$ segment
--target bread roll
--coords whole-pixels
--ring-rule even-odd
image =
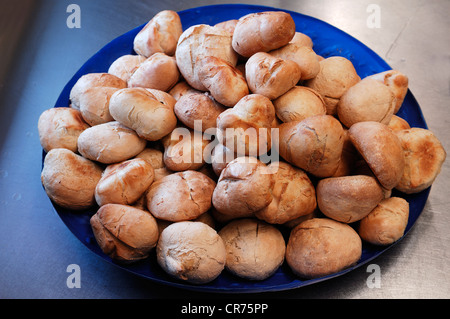
[[[244,16],[239,19],[234,29],[232,45],[234,50],[242,56],[249,57],[258,52],[267,52],[282,47],[291,41],[295,34],[295,22],[288,13],[276,11],[268,11],[264,12],[252,13]]]
[[[363,175],[357,175],[353,176],[347,176],[326,178],[319,181],[316,190],[318,207],[323,214],[332,219],[345,223],[351,223],[360,220],[369,214],[384,198],[383,190],[374,177]]]
[[[355,147],[365,160],[380,183],[385,189],[389,190],[395,187],[399,182],[404,171],[405,163],[405,158],[399,138],[384,124],[377,122],[372,122],[360,122],[353,125],[348,131],[350,139]]]
[[[215,24],[214,27],[217,27],[222,29],[232,34],[234,33],[234,30],[236,25],[238,21],[238,19],[230,19],[232,20],[228,20]]]
[[[406,75],[397,70],[389,70],[386,71],[369,76],[369,77],[378,81],[384,84],[389,87],[392,91],[395,97],[396,101],[394,111],[394,115],[398,112],[402,105],[408,90],[409,81]]]
[[[294,61],[281,59],[264,52],[257,52],[248,59],[245,66],[245,73],[248,86],[251,92],[255,94],[260,94],[265,96],[271,100],[275,99],[282,95],[295,86],[299,81],[301,77],[301,71],[299,66]]]
[[[196,61],[198,78],[203,85],[211,94],[217,102],[229,107],[233,107],[240,99],[249,94],[249,89],[246,80],[240,71],[228,62],[220,58],[212,56],[203,57],[199,56]]]
[[[128,54],[120,57],[115,60],[110,66],[108,70],[108,73],[112,74],[120,78],[127,83],[131,76],[139,67],[146,59],[146,57],[141,55]]]
[[[185,221],[171,224],[162,231],[157,247],[157,262],[166,273],[180,280],[195,284],[202,284],[210,282],[219,276],[225,267],[226,255],[225,247],[223,241],[214,229],[204,223],[200,222]]]
[[[315,91],[309,88],[301,86],[294,86],[293,88],[273,101],[277,117],[283,122],[300,121],[308,117],[316,115],[326,115],[326,109],[322,97]]]
[[[213,194],[212,201],[213,205],[220,213],[235,218],[242,217],[246,217],[269,205],[273,198],[272,191],[275,181],[273,175],[267,166],[256,158],[246,157],[239,157],[229,163],[221,173]]]
[[[223,227],[218,233],[224,242],[227,255],[225,268],[233,274],[239,277],[251,280],[263,280],[268,278],[274,274],[284,261],[286,246],[284,239],[280,231],[275,227],[264,222],[253,219],[240,219],[232,221]]]
[[[195,89],[188,84],[185,80],[181,80],[171,89],[170,89],[168,93],[177,101],[183,96],[187,94],[194,93],[203,93],[200,91]]]
[[[440,172],[443,164],[446,158],[446,152],[441,143],[434,133],[428,129],[418,128],[413,128],[405,130],[398,131],[394,134],[399,138],[405,161],[404,169],[402,170],[400,179],[395,188],[406,194],[417,193],[431,186]]]
[[[198,57],[212,56],[220,58],[234,66],[237,64],[238,56],[231,46],[232,34],[218,27],[215,27],[204,24],[192,26],[185,30],[179,39],[175,55],[177,64],[180,72],[187,83],[197,90],[206,91],[206,87],[202,84],[198,77],[196,63]]]
[[[98,205],[101,206],[110,203],[127,205],[132,204],[138,200],[150,186],[154,179],[154,172],[153,168],[148,162],[143,159],[135,158],[119,163],[107,166],[103,173],[102,177],[98,183],[95,190],[95,198]]]
[[[333,117],[329,115],[317,115],[306,118],[302,121],[297,121],[281,124],[279,127],[279,153],[283,159],[296,166],[318,177],[329,177],[333,175],[339,167],[344,141],[344,131],[341,124]]]
[[[142,138],[151,141],[155,141],[160,139],[170,133],[175,127],[177,123],[177,119],[171,106],[162,103],[149,91],[143,88],[128,88],[120,90],[113,94],[110,101],[110,112],[115,120],[132,129]]]
[[[155,89],[163,91],[168,91],[178,82],[180,75],[175,58],[160,52],[153,54],[144,61],[140,65],[130,77],[128,80],[128,87],[132,88],[135,87],[139,87]]]
[[[94,126],[87,129],[81,133],[78,139],[78,149],[81,155],[89,159],[105,164],[109,164],[121,162],[129,159],[135,156],[143,150],[146,145],[146,141],[142,139],[132,130],[126,127],[118,122],[114,121]]]
[[[93,87],[95,88],[88,89],[79,95],[79,109],[81,113],[83,118],[89,125],[94,126],[115,120],[110,114],[109,109],[109,104],[111,96],[120,89],[109,87],[99,88]]]
[[[275,162],[268,165],[269,169],[274,170],[274,177],[275,181],[272,192],[273,199],[269,205],[255,213],[256,217],[272,224],[282,224],[313,212],[317,206],[315,189],[311,181],[305,172],[298,168],[296,168],[289,164],[284,162]]]
[[[48,109],[41,113],[38,122],[38,129],[40,144],[46,152],[56,148],[65,148],[76,153],[78,148],[77,141],[80,134],[90,126],[84,121],[80,111],[72,108],[64,107],[60,107],[58,108],[54,108]]]
[[[286,250],[286,261],[294,273],[300,277],[307,279],[323,277],[343,270],[357,263],[362,254],[362,243],[360,238],[356,231],[350,226],[327,218],[314,218],[303,222],[296,227],[291,231]]]
[[[319,62],[320,66],[319,73],[312,79],[306,81],[305,86],[312,88],[320,94],[324,100],[328,115],[335,115],[337,105],[342,95],[351,87],[361,80],[360,79],[351,61],[343,57],[336,56],[327,58]]]
[[[394,111],[396,100],[394,95],[390,88],[379,82],[370,78],[365,78],[348,89],[342,96],[337,106],[337,114],[340,120],[345,126],[349,128],[354,124],[358,122],[371,121],[381,122],[382,123],[388,125],[394,113]]]
[[[408,222],[409,214],[409,204],[405,199],[397,197],[392,197],[383,200],[365,217],[360,221],[358,231],[359,234],[362,239],[374,245],[388,245],[393,243],[400,239],[404,234]]]
[[[313,42],[310,36],[307,35],[301,32],[295,32],[295,34],[290,43],[295,43],[295,44],[308,47],[313,48]]]
[[[190,171],[179,172],[171,174],[153,183],[150,188],[147,194],[147,206],[150,212],[157,218],[175,222],[195,219],[196,218],[207,211],[211,208],[211,199],[216,183],[205,175],[199,172],[188,170]]]
[[[136,158],[140,158],[146,160],[152,167],[154,171],[154,181],[156,181],[167,175],[174,173],[166,167],[164,161],[164,153],[157,149],[147,147],[143,151],[136,155]]]
[[[120,89],[127,87],[127,82],[116,76],[112,74],[106,73],[89,73],[80,77],[71,89],[69,98],[70,98],[72,108],[79,109],[80,107],[79,100],[79,96],[88,89],[97,88],[111,87]]]
[[[216,128],[216,121],[218,116],[227,109],[227,108],[216,101],[209,93],[197,92],[192,92],[194,93],[184,95],[179,98],[174,107],[174,111],[177,117],[183,124],[192,129],[200,129],[202,132]],[[196,122],[198,126],[195,126]]]
[[[221,176],[220,175],[222,171],[227,165],[230,162],[236,158],[236,155],[233,150],[231,150],[223,145],[219,143],[213,148],[210,159],[213,170],[217,176]]]
[[[411,128],[408,122],[404,119],[394,114],[391,119],[388,125],[389,128],[394,131],[398,131],[402,130],[409,129]]]
[[[95,204],[95,200],[94,196],[95,188],[102,175],[102,168],[93,162],[67,149],[61,148],[56,148],[51,150],[46,154],[41,175],[41,181],[48,196],[53,202],[62,207],[73,210],[81,210],[89,208]]]
[[[170,94],[164,91],[159,90],[155,89],[146,88],[146,90],[152,94],[156,100],[157,100],[161,103],[171,108],[173,110],[176,103],[176,102],[175,98]]]
[[[157,52],[161,52],[171,56],[175,53],[177,42],[183,31],[180,18],[177,12],[170,10],[164,10],[157,13],[139,32],[134,39],[133,46],[135,52],[146,57],[149,57]]]
[[[126,205],[112,204],[108,204],[101,207],[90,219],[90,223],[96,240],[103,252],[111,258],[116,261],[124,263],[130,263],[147,258],[157,243],[159,235],[157,222],[153,216],[148,212]]]
[[[255,156],[264,154],[271,148],[271,130],[275,117],[275,110],[271,101],[265,96],[258,94],[250,94],[241,99],[233,108],[228,109],[220,114],[217,119],[217,138],[219,142],[239,155],[251,155]]]
[[[319,61],[316,54],[311,47],[300,44],[292,43],[288,43],[288,44],[278,49],[269,52],[270,55],[286,60],[291,60],[297,63],[299,67],[301,72],[301,76],[300,80],[308,80],[316,77],[319,72],[320,68]]]

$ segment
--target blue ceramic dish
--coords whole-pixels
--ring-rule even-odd
[[[54,205],[56,212],[65,224],[77,238],[93,252],[105,260],[125,270],[147,279],[168,285],[192,290],[227,293],[241,293],[279,291],[297,288],[333,278],[351,271],[367,263],[381,254],[392,246],[384,247],[378,247],[364,243],[361,259],[355,266],[325,277],[309,280],[303,280],[295,276],[286,264],[282,265],[274,275],[263,281],[250,281],[238,278],[230,274],[225,270],[216,280],[204,285],[193,285],[171,278],[158,266],[154,252],[148,259],[129,265],[121,265],[116,263],[103,253],[97,244],[90,226],[89,219],[96,212],[96,208],[83,212],[74,212]],[[297,31],[305,33],[313,39],[315,52],[323,57],[342,56],[351,60],[361,78],[390,69],[389,65],[375,53],[363,44],[344,32],[320,20],[294,12],[283,10],[291,14],[296,24]],[[107,72],[111,63],[121,56],[127,54],[135,54],[133,50],[133,40],[143,25],[128,32],[112,41],[100,50],[85,63],[67,84],[57,100],[55,107],[69,107],[69,96],[71,88],[82,75],[95,72]],[[281,10],[274,8],[262,6],[232,4],[234,5],[216,5],[200,7],[179,12],[184,30],[190,26],[203,23],[211,25],[231,19],[237,19],[242,16],[254,12]],[[397,115],[407,120],[412,127],[427,127],[420,108],[411,92],[408,92],[403,105]],[[406,198],[410,205],[410,218],[405,232],[406,236],[420,215],[427,200],[430,188],[418,194],[408,195],[394,191],[393,195]]]

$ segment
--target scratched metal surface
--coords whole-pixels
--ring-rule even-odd
[[[7,56],[0,56],[3,65],[0,81],[0,238],[0,298],[168,298],[188,296],[192,298],[223,298],[221,295],[190,292],[156,284],[127,273],[105,262],[92,253],[72,235],[55,213],[40,184],[41,152],[36,126],[40,113],[54,104],[64,85],[86,60],[112,39],[147,21],[162,9],[182,10],[203,5],[223,3],[239,3],[235,1],[199,1],[195,0],[139,1],[74,0],[32,1],[23,1],[23,9],[2,16],[1,50],[8,47]],[[410,79],[410,88],[421,106],[427,124],[443,143],[446,150],[450,150],[450,98],[450,22],[447,17],[450,7],[450,2],[446,0],[359,1],[354,0],[338,1],[330,0],[248,1],[246,3],[272,6],[295,11],[321,19],[352,35],[376,52],[392,66],[406,73]],[[239,298],[393,298],[450,298],[450,215],[448,208],[450,201],[450,171],[448,160],[433,186],[424,211],[407,237],[374,261],[381,269],[381,288],[369,288],[367,284],[369,273],[362,267],[343,276],[314,285],[283,292],[244,295]],[[67,15],[66,8],[73,2],[81,7],[81,29],[69,29],[66,24]],[[66,281],[68,276],[67,265],[78,264],[81,270],[81,288],[67,288]],[[368,8],[370,4],[376,4],[381,11],[379,28],[368,28],[371,12]],[[24,27],[20,18],[26,15],[27,23]],[[5,30],[18,30],[22,27],[25,32],[10,32]],[[8,4],[2,1],[0,11]]]

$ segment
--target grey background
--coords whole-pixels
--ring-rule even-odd
[[[148,21],[156,13],[167,8],[178,11],[198,6],[222,3],[239,3],[235,1],[172,0],[168,1],[44,0],[19,0],[15,2],[0,0],[0,243],[0,298],[223,298],[218,294],[190,292],[154,283],[123,271],[102,260],[86,248],[65,226],[54,211],[40,183],[41,153],[37,131],[37,120],[43,111],[53,106],[63,87],[84,62],[112,39]],[[272,6],[295,11],[321,19],[345,31],[365,44],[387,61],[393,67],[409,75],[411,90],[420,104],[428,126],[443,143],[446,150],[450,150],[449,116],[450,74],[450,22],[447,16],[450,11],[450,0],[407,0],[395,1],[381,0],[345,1],[323,0],[285,1],[247,1],[246,3]],[[241,298],[450,298],[450,231],[450,214],[447,207],[450,202],[450,170],[448,160],[432,188],[430,196],[422,214],[408,236],[373,262],[381,267],[381,288],[368,288],[366,281],[370,273],[363,267],[337,278],[295,290],[270,293],[242,295]],[[81,6],[81,29],[68,29],[66,8],[71,2]],[[69,264],[78,264],[81,270],[81,288],[69,289],[65,283],[69,274],[66,270]],[[367,28],[367,20],[370,14],[366,11],[369,4],[377,4],[381,10],[381,28]]]

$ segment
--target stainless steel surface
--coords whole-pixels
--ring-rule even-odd
[[[178,11],[193,7],[221,3],[239,3],[235,1],[168,0],[162,1],[44,0],[35,1],[24,32],[16,32],[18,39],[4,40],[15,35],[0,29],[0,52],[10,47],[12,59],[0,59],[8,71],[0,79],[0,235],[0,298],[184,298],[221,298],[221,295],[190,292],[157,284],[144,280],[108,264],[92,253],[70,232],[55,213],[40,183],[41,151],[36,127],[39,115],[46,109],[52,107],[65,84],[86,60],[111,40],[131,29],[146,22],[160,10],[169,9]],[[342,1],[328,0],[274,1],[247,1],[247,3],[279,7],[312,16],[336,26],[361,41],[385,59],[393,67],[409,75],[411,90],[420,104],[428,125],[450,153],[450,98],[450,19],[450,0],[398,0],[350,0]],[[343,276],[314,285],[282,292],[245,295],[239,298],[267,297],[271,298],[450,298],[450,215],[448,208],[450,201],[450,168],[447,160],[433,186],[425,209],[408,236],[371,263],[380,266],[381,275],[380,288],[369,288],[370,273],[364,266]],[[81,9],[81,28],[68,28],[66,22],[70,14],[66,10],[70,3],[77,3]],[[80,265],[81,272],[81,288],[68,288],[66,281],[70,274],[66,268],[72,264]],[[18,29],[20,20],[12,14],[1,18],[7,26],[16,21]],[[29,0],[16,2],[16,6],[30,4]],[[1,0],[0,12],[9,4]],[[19,17],[27,13],[25,7]]]

